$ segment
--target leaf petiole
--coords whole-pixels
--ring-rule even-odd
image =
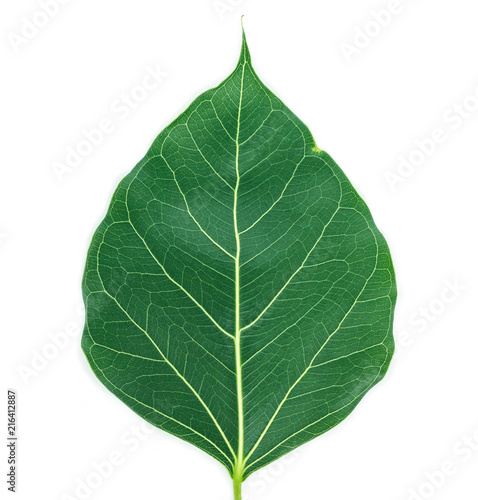
[[[240,466],[236,465],[234,469],[233,478],[234,500],[241,500],[242,496],[241,495],[241,488],[243,480],[243,466]]]

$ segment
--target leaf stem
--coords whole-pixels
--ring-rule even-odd
[[[243,468],[242,466],[238,466],[236,465],[235,469],[234,467],[233,482],[234,496],[234,500],[241,500],[242,496],[241,492],[241,488],[243,480]]]

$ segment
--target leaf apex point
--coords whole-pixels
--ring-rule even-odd
[[[242,39],[240,59],[238,63],[238,67],[239,66],[248,62],[250,63],[251,59],[249,50],[245,33],[243,21],[244,15],[242,15],[241,18]]]

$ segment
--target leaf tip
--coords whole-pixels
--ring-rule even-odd
[[[246,38],[243,21],[244,15],[242,15],[241,18],[242,40],[242,44],[240,58],[238,65],[241,65],[251,61],[250,53],[249,50]]]

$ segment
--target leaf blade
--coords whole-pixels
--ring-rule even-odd
[[[201,448],[243,479],[259,468],[338,424],[352,411],[370,388],[383,378],[393,353],[392,324],[397,289],[388,246],[373,222],[370,211],[332,158],[317,147],[308,128],[260,81],[252,67],[245,36],[236,70],[221,85],[202,94],[155,140],[147,155],[118,186],[105,219],[95,233],[88,255],[83,284],[87,316],[82,346],[95,373],[109,390],[149,422]]]

